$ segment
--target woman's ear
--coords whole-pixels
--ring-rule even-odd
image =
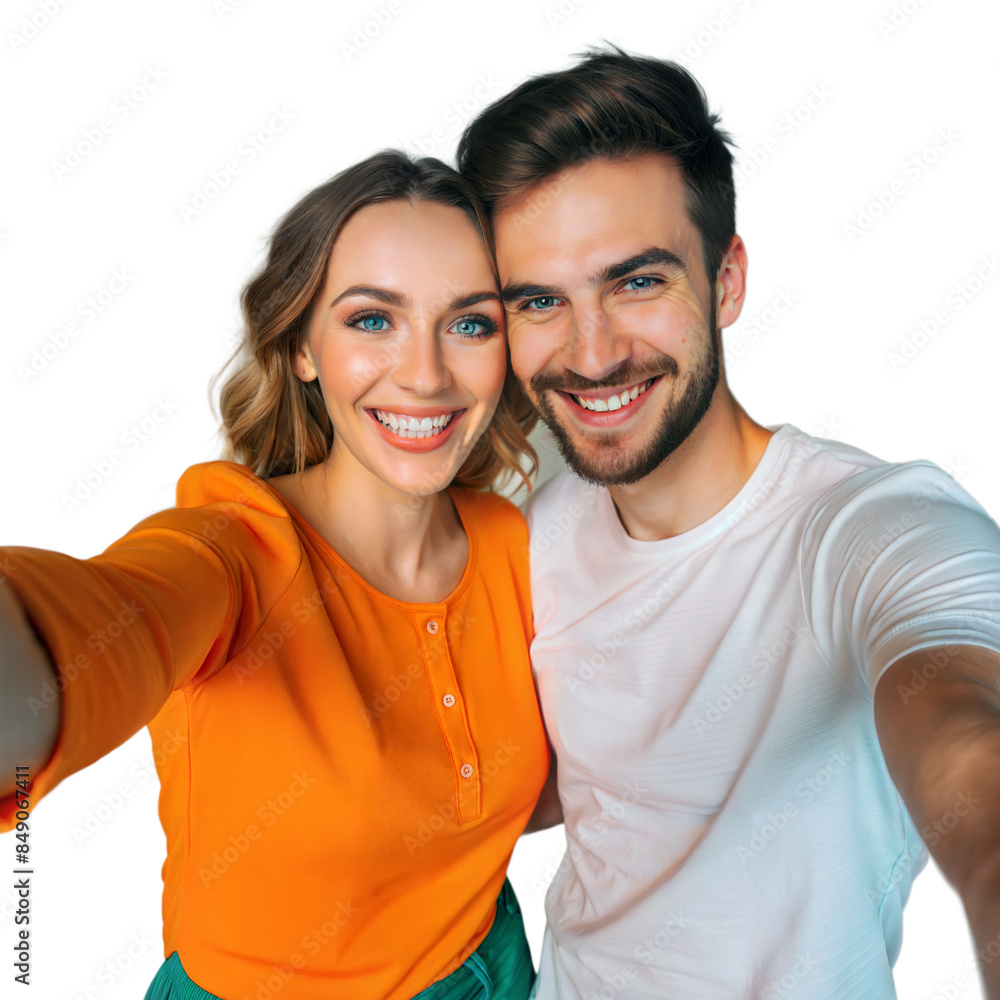
[[[303,340],[300,346],[293,352],[291,363],[293,372],[300,380],[307,382],[315,380],[318,376],[317,366],[307,341]]]

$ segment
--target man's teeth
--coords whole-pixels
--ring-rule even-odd
[[[653,380],[651,379],[643,383],[625,390],[617,395],[613,395],[606,399],[581,396],[576,395],[573,397],[578,404],[589,410],[601,412],[618,410],[628,405],[651,386]]]
[[[422,438],[435,436],[441,433],[448,425],[454,416],[454,411],[432,417],[421,417],[411,416],[375,409],[375,414],[380,423],[389,430],[402,438]]]

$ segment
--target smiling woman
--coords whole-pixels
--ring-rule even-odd
[[[549,752],[527,661],[531,627],[526,528],[519,510],[487,488],[535,460],[525,437],[535,418],[508,371],[504,323],[488,231],[476,198],[458,175],[439,162],[383,153],[349,169],[303,198],[277,225],[264,267],[243,292],[245,335],[220,396],[228,455],[187,469],[178,484],[177,507],[147,517],[100,555],[85,559],[24,547],[0,548],[0,774],[31,774],[29,787],[1,787],[0,825],[8,830],[53,787],[148,725],[161,784],[160,815],[167,841],[164,881],[164,963],[146,995],[150,999],[273,995],[302,1000],[340,995],[404,998],[525,998],[534,978],[530,955],[506,867],[549,771]],[[94,643],[125,603],[132,611],[111,642]],[[29,710],[58,701],[57,713]],[[282,907],[268,896],[281,883]]]

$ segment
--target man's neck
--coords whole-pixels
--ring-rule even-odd
[[[623,525],[630,536],[639,540],[658,540],[676,536],[692,529],[712,517],[736,496],[758,464],[773,432],[753,421],[731,395],[724,384],[719,385],[707,412],[693,432],[653,473],[634,485],[609,487],[609,491]]]

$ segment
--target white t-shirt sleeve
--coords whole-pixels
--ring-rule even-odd
[[[886,669],[903,655],[926,648],[964,644],[982,646],[1000,653],[1000,529],[979,504],[947,474],[929,462],[915,462],[868,469],[850,477],[821,498],[803,537],[800,565],[805,606],[819,649],[844,681],[869,698]]]

